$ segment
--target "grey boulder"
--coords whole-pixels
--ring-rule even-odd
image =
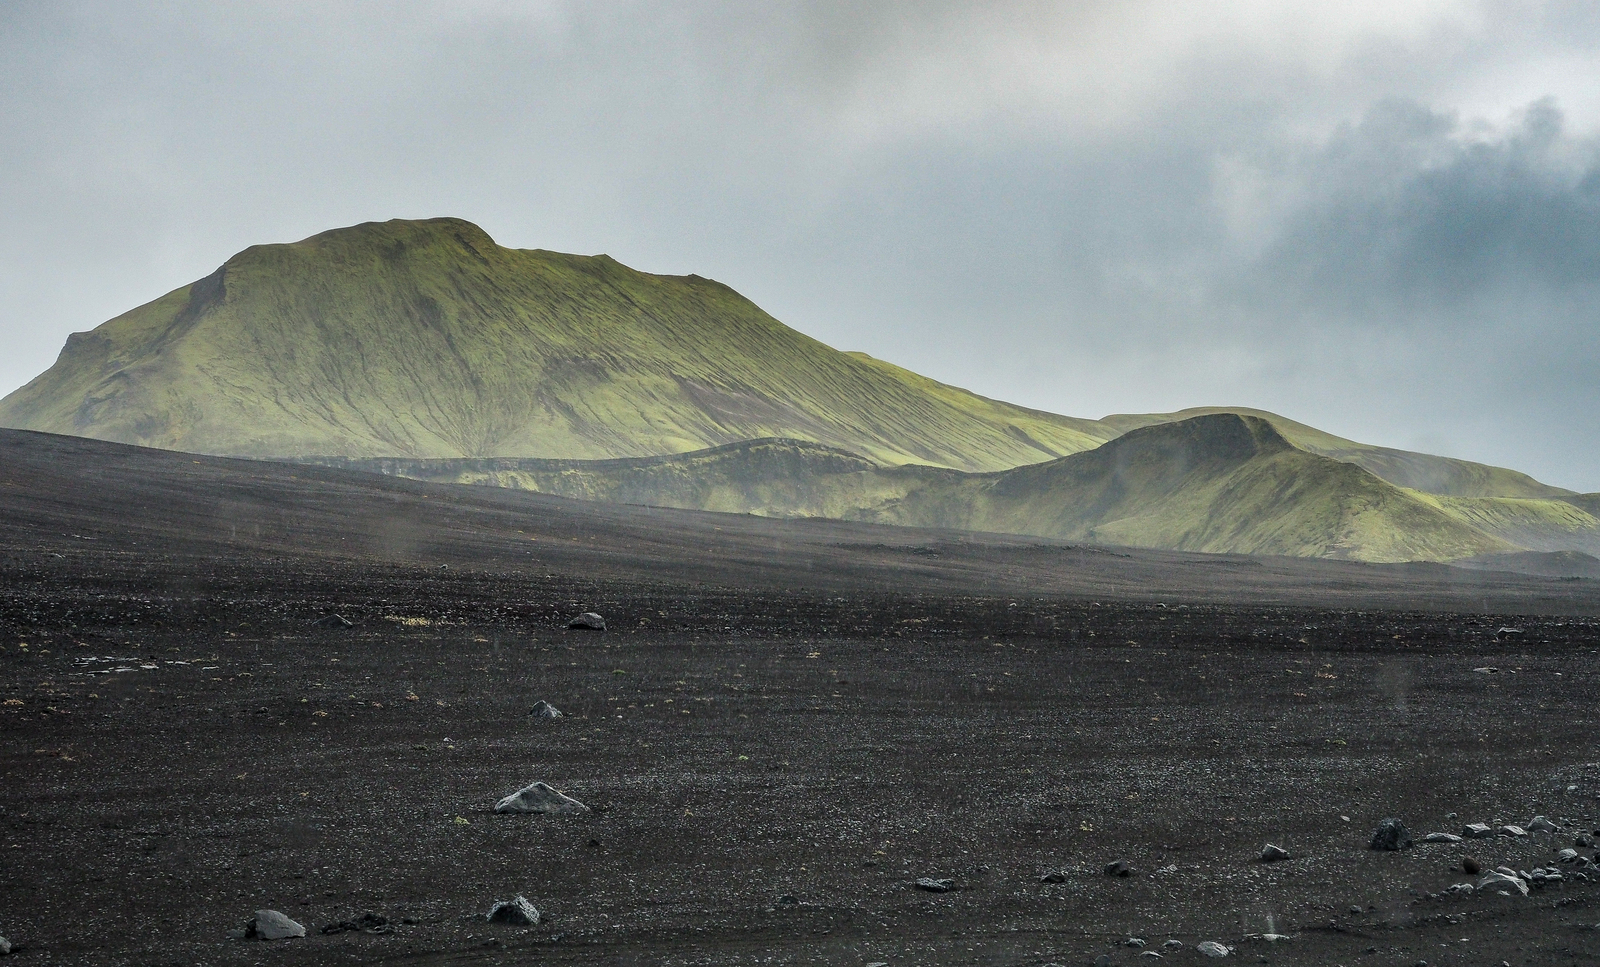
[[[1380,822],[1370,841],[1370,848],[1374,850],[1393,851],[1404,849],[1412,845],[1412,837],[1402,821],[1397,818],[1386,818]]]
[[[1494,836],[1494,829],[1487,824],[1479,823],[1475,823],[1464,826],[1463,833],[1464,838],[1471,839],[1488,838]]]
[[[266,940],[278,940],[306,937],[306,930],[302,925],[276,910],[264,909],[256,911],[254,917],[246,924],[244,932],[246,938]]]
[[[605,619],[597,613],[591,612],[586,612],[575,617],[568,622],[567,628],[575,630],[585,630],[606,631]]]
[[[946,878],[939,878],[923,877],[916,880],[913,885],[917,888],[925,891],[942,893],[950,891],[953,887],[953,880]]]
[[[552,719],[563,717],[563,713],[558,708],[546,701],[540,700],[530,709],[530,714],[537,718]]]
[[[4,937],[0,937],[0,956],[4,956],[9,955],[12,951],[12,944]]]
[[[1529,835],[1527,831],[1520,826],[1512,825],[1504,825],[1497,828],[1496,832],[1498,835],[1516,838],[1524,838]]]
[[[1290,859],[1291,855],[1288,851],[1278,846],[1269,843],[1264,846],[1259,855],[1260,860],[1267,863],[1280,861]]]
[[[589,807],[555,789],[542,781],[537,781],[500,800],[495,807],[495,812],[511,814],[577,814],[590,812]]]
[[[532,926],[538,924],[541,913],[523,896],[519,895],[508,901],[499,901],[493,904],[485,918],[492,923],[505,924],[517,926]]]
[[[1215,941],[1205,941],[1196,945],[1196,951],[1207,957],[1216,958],[1227,957],[1233,949]]]

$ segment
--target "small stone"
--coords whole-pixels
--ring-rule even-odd
[[[499,901],[493,904],[486,916],[488,922],[521,926],[530,926],[538,924],[541,913],[524,897],[519,895],[508,901]]]
[[[1461,867],[1464,872],[1470,875],[1475,875],[1481,872],[1482,867],[1479,861],[1475,857],[1467,856],[1461,860]]]
[[[1370,848],[1374,850],[1395,851],[1409,847],[1412,843],[1412,837],[1402,821],[1397,818],[1386,818],[1380,822],[1370,841]]]
[[[1114,877],[1126,878],[1132,875],[1134,871],[1132,867],[1126,862],[1122,860],[1117,860],[1107,865],[1104,869],[1106,875]]]
[[[537,718],[552,719],[564,717],[562,712],[558,708],[546,701],[540,700],[533,705],[529,714]]]
[[[1579,855],[1575,849],[1569,848],[1561,849],[1557,854],[1557,862],[1565,864],[1575,863],[1578,859]]]
[[[1496,871],[1487,872],[1476,886],[1477,892],[1481,893],[1487,890],[1505,893],[1514,893],[1524,896],[1528,895],[1528,884],[1519,877]]]
[[[565,795],[542,781],[537,781],[499,801],[495,807],[496,813],[539,814],[576,814],[590,812],[589,807]]]
[[[1195,949],[1204,956],[1214,958],[1219,958],[1228,956],[1233,949],[1214,941],[1205,941],[1198,944]]]
[[[1457,883],[1449,887],[1446,892],[1459,897],[1469,896],[1473,894],[1475,889],[1472,883]]]
[[[1291,939],[1290,935],[1286,935],[1275,933],[1264,933],[1259,935],[1259,939],[1269,943],[1275,943]]]
[[[1046,872],[1040,876],[1039,882],[1044,883],[1058,884],[1066,882],[1067,876],[1066,871],[1057,870]]]
[[[1543,815],[1538,815],[1533,817],[1527,825],[1527,830],[1536,833],[1547,833],[1552,835],[1558,832],[1560,827]]]
[[[1441,832],[1430,832],[1424,836],[1422,841],[1425,843],[1440,844],[1452,844],[1461,842],[1463,838],[1457,835]]]
[[[953,880],[946,878],[921,877],[912,884],[919,889],[930,892],[942,893],[950,891],[953,887]]]
[[[305,927],[278,911],[262,909],[256,911],[254,917],[245,925],[245,937],[254,939],[271,940],[302,938],[306,936]]]
[[[1267,863],[1287,860],[1291,858],[1290,852],[1278,846],[1269,843],[1264,846],[1259,855],[1261,861]]]
[[[597,613],[591,612],[586,612],[571,619],[566,626],[570,630],[583,630],[606,631],[605,619]]]
[[[353,622],[338,614],[328,614],[314,621],[312,626],[324,629],[344,630],[355,627]]]
[[[1141,952],[1140,957],[1143,959],[1164,959],[1161,953],[1154,951],[1149,950]]]
[[[1463,838],[1472,839],[1488,838],[1494,835],[1494,830],[1491,826],[1481,823],[1473,823],[1465,826],[1463,830]]]
[[[4,937],[0,935],[0,956],[4,956],[9,955],[12,951],[12,944]]]
[[[1502,825],[1495,830],[1498,835],[1516,838],[1523,838],[1529,835],[1526,829],[1515,825]]]
[[[1182,949],[1185,946],[1181,940],[1173,939],[1169,939],[1163,943],[1163,948],[1170,950]]]
[[[1124,946],[1135,948],[1144,948],[1148,943],[1142,938],[1134,936],[1128,938],[1123,941]]]

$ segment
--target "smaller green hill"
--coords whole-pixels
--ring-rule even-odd
[[[1337,558],[1378,562],[1459,560],[1530,550],[1583,550],[1600,546],[1600,523],[1573,499],[1440,497],[1396,486],[1363,468],[1300,448],[1266,419],[1226,412],[1136,428],[1093,450],[1005,471],[977,473],[914,465],[886,467],[846,451],[795,440],[759,440],[661,458],[601,461],[484,460],[317,460],[326,463],[431,480],[508,486],[585,499],[788,517],[821,517],[913,526],[964,529],[1176,550]]]
[[[1370,445],[1348,440],[1269,412],[1246,407],[1198,407],[1165,414],[1119,414],[1105,417],[1099,422],[1118,433],[1160,423],[1169,423],[1204,415],[1233,414],[1255,417],[1271,423],[1289,442],[1304,450],[1360,466],[1388,482],[1407,489],[1448,496],[1469,497],[1552,498],[1570,496],[1573,492],[1546,485],[1521,472],[1463,460]]]

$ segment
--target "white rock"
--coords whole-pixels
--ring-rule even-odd
[[[1462,837],[1452,834],[1441,832],[1430,832],[1424,836],[1422,841],[1425,843],[1440,843],[1447,844],[1458,843],[1462,841]]]
[[[1520,838],[1528,836],[1527,830],[1521,827],[1514,825],[1504,825],[1499,827],[1496,831],[1499,835]]]
[[[1540,815],[1535,817],[1527,824],[1527,829],[1531,832],[1540,832],[1553,834],[1559,831],[1559,827],[1544,816]]]
[[[501,901],[494,903],[485,918],[491,922],[522,926],[530,926],[538,924],[541,913],[524,897],[519,895],[509,901]]]
[[[1509,893],[1515,893],[1524,896],[1528,895],[1528,884],[1519,877],[1507,875],[1498,871],[1492,871],[1485,874],[1476,886],[1477,892],[1481,893],[1486,890]]]
[[[1481,823],[1473,823],[1464,827],[1463,836],[1468,839],[1487,838],[1494,835],[1494,830],[1491,826]]]
[[[266,940],[276,940],[306,937],[306,931],[303,926],[279,911],[263,909],[256,911],[253,919],[246,928],[246,936]]]
[[[1215,941],[1205,941],[1198,944],[1195,949],[1204,956],[1215,958],[1227,957],[1233,949]]]
[[[565,795],[542,781],[537,781],[499,801],[494,809],[498,813],[576,814],[590,812],[589,807]]]

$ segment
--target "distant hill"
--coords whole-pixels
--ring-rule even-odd
[[[1246,407],[1195,407],[1173,413],[1112,415],[1097,422],[1118,433],[1150,425],[1188,419],[1196,416],[1229,413],[1258,417],[1271,423],[1287,440],[1303,450],[1355,464],[1392,483],[1410,489],[1447,496],[1474,497],[1548,498],[1574,496],[1572,491],[1546,485],[1523,473],[1470,461],[1362,444],[1348,440],[1269,412]]]
[[[996,402],[864,356],[840,352],[783,325],[727,286],[703,278],[658,276],[635,271],[611,259],[502,248],[472,223],[449,218],[365,224],[324,233],[297,243],[250,247],[208,277],[69,339],[55,365],[0,403],[0,425],[218,455],[599,458],[677,453],[754,438],[794,437],[852,450],[882,464],[919,463],[983,471],[1035,462],[1096,446],[1112,434],[1099,424]]]
[[[1531,550],[1600,551],[1600,507],[1590,498],[1447,498],[1393,485],[1364,468],[1297,447],[1266,418],[1223,413],[1140,427],[1094,450],[1001,472],[969,473],[923,466],[880,467],[853,454],[794,440],[751,441],[672,457],[594,462],[521,460],[344,460],[319,462],[441,482],[489,484],[594,500],[787,517],[804,516],[996,532],[1175,550],[1282,555],[1374,561],[1521,560],[1504,556]]]

